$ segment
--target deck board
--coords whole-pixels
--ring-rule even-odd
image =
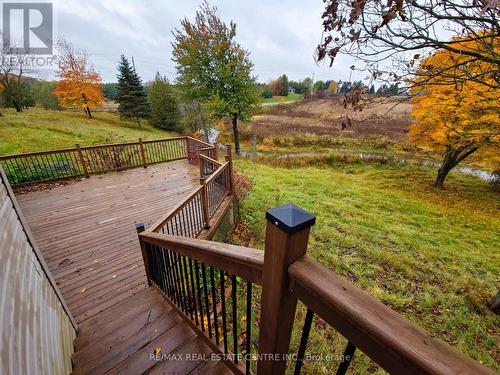
[[[150,287],[140,291],[134,296],[116,305],[96,316],[82,323],[75,346],[76,351],[73,355],[74,375],[91,374],[140,374],[144,373],[179,374],[188,374],[197,369],[206,374],[227,374],[232,373],[225,364],[212,357],[213,352],[204,341],[190,326],[176,308],[163,298],[155,287]],[[157,349],[164,358],[151,358]]]
[[[175,206],[199,184],[199,168],[190,164],[185,160],[180,160],[146,167],[94,176],[76,183],[48,190],[29,193],[17,196],[23,212],[67,304],[79,324],[147,287],[145,273],[134,224],[140,222],[150,225]]]

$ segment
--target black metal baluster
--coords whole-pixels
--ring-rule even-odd
[[[349,341],[345,349],[343,356],[343,360],[340,364],[336,373],[336,375],[343,375],[346,373],[354,355],[356,348],[356,346]]]
[[[198,261],[195,260],[195,269],[196,283],[198,294],[198,304],[200,311],[200,322],[203,333],[205,331],[203,313],[202,300],[201,295],[201,291],[199,275],[199,268]]]
[[[157,255],[156,246],[152,245],[150,247],[151,256],[153,260],[153,262],[152,262],[154,267],[153,278],[152,276],[153,281],[157,286],[158,284],[158,268]]]
[[[184,257],[178,254],[177,255],[178,262],[180,274],[180,283],[182,291],[183,298],[184,304],[184,309],[186,316],[188,313],[189,308],[188,305],[188,295],[187,295],[184,281],[184,274],[182,264],[182,258]]]
[[[169,250],[167,250],[167,259],[169,272],[168,273],[170,278],[172,290],[173,298],[174,303],[179,306],[180,305],[177,292],[175,275],[175,271],[174,264],[172,260],[172,252]]]
[[[186,311],[184,301],[184,296],[182,290],[180,273],[179,269],[178,254],[172,251],[172,255],[176,272],[176,280],[177,288],[179,295],[180,304],[179,306],[185,313]]]
[[[168,254],[169,250],[167,249],[163,249],[163,253],[165,272],[165,278],[167,294],[172,301],[174,301],[174,298],[172,289],[172,285],[170,275],[170,265],[168,257]]]
[[[145,245],[146,252],[149,260],[150,260],[150,278],[152,282],[155,282],[155,272],[156,267],[153,254],[151,247],[154,246],[146,242]]]
[[[182,258],[183,262],[183,266],[185,279],[184,280],[186,285],[188,306],[189,313],[191,320],[193,320],[193,316],[192,299],[190,287],[189,282],[188,270],[187,265],[186,258],[184,255]]]
[[[221,302],[222,312],[221,310],[222,320],[223,337],[224,345],[224,354],[228,355],[227,331],[227,327],[225,301],[225,289],[224,282],[225,274],[223,270],[220,270],[221,290]]]
[[[246,305],[247,303],[246,310],[246,364],[245,362],[246,370],[246,374],[248,375],[250,374],[251,348],[251,311],[252,289],[252,282],[247,281],[247,298]]]
[[[203,285],[205,301],[206,312],[208,327],[209,338],[213,338],[212,337],[210,314],[207,285],[206,274],[206,268],[204,263],[202,263],[202,273]]]
[[[157,251],[158,251],[159,271],[160,269],[159,276],[159,286],[162,292],[166,295],[168,295],[167,291],[166,282],[166,276],[165,278],[166,273],[166,269],[164,259],[164,249],[160,247],[158,247]]]
[[[237,281],[236,276],[232,274],[232,312],[233,334],[233,345],[234,363],[238,363],[238,359],[237,355],[238,351],[237,340],[237,308],[236,304],[237,292],[237,284],[236,286]]]
[[[169,249],[167,252],[167,258],[169,265],[169,273],[172,285],[173,295],[173,299],[174,303],[178,306],[180,306],[180,305],[177,292],[177,284],[175,274],[175,269],[174,264],[172,258],[172,253]]]
[[[216,294],[215,281],[214,268],[210,267],[211,288],[212,294],[212,302],[214,318],[214,331],[215,339],[217,346],[219,343],[218,320],[217,311],[217,303]]]
[[[294,375],[299,375],[303,364],[303,360],[305,355],[306,348],[314,313],[310,308],[308,308],[305,319],[299,348],[298,352],[297,359],[295,366]]]
[[[190,277],[190,281],[192,288],[192,299],[194,311],[195,321],[196,325],[198,325],[198,318],[197,307],[196,296],[194,279],[193,274],[192,260],[193,259],[189,258],[189,265]]]

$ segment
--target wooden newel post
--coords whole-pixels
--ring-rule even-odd
[[[204,164],[202,157],[200,155],[202,154],[198,154],[198,160],[199,166],[200,178],[203,177],[205,177]]]
[[[139,240],[142,255],[146,273],[147,278],[148,286],[152,286],[150,275],[150,271],[149,260],[148,255],[146,249],[146,244],[141,238],[139,234],[145,231],[145,227],[144,223],[138,223],[135,225]]]
[[[80,144],[76,144],[76,147],[80,162],[81,162],[84,174],[85,177],[88,178],[90,177],[85,159],[81,150]]]
[[[233,166],[232,159],[231,146],[232,145],[228,144],[226,146],[226,154],[225,159],[228,163],[229,161],[229,189],[232,194],[233,191],[233,177],[234,179],[233,172]]]
[[[210,228],[209,217],[209,213],[208,196],[206,184],[206,180],[205,176],[200,178],[200,183],[203,187],[201,192],[202,194],[203,218],[205,225],[206,229]]]
[[[260,356],[257,366],[257,375],[280,375],[285,373],[286,359],[288,352],[296,308],[297,300],[290,292],[290,279],[288,275],[288,268],[294,262],[305,255],[311,226],[315,223],[315,217],[306,211],[292,204],[287,204],[269,210],[265,213],[267,218],[265,245],[261,309],[261,317],[259,339],[259,352]]]
[[[217,142],[214,142],[213,146],[214,148],[214,159],[217,160],[218,160],[218,146]]]
[[[139,142],[141,157],[144,169],[145,168],[147,168],[147,164],[145,154],[144,146],[142,138],[139,138]]]

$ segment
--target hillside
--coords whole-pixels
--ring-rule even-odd
[[[104,112],[94,113],[94,119],[85,118],[83,113],[67,111],[48,111],[35,108],[20,113],[10,110],[4,112],[4,116],[0,117],[0,155],[12,154],[72,147],[78,142],[82,146],[86,145],[135,141],[141,137],[145,140],[171,137],[176,134],[151,127],[145,122],[141,123],[142,128],[138,128],[137,124],[132,121],[121,120],[117,114]]]
[[[500,319],[487,307],[499,284],[500,265],[498,261],[498,244],[500,240],[500,202],[491,185],[473,177],[454,174],[450,175],[445,190],[431,188],[434,172],[426,167],[334,163],[318,167],[315,163],[303,166],[299,162],[286,168],[248,162],[240,159],[235,161],[239,172],[250,180],[253,186],[247,198],[241,202],[242,223],[236,231],[235,242],[249,246],[263,248],[266,222],[264,213],[270,208],[291,201],[317,216],[308,247],[308,254],[352,283],[364,289],[376,298],[468,355],[493,369],[498,370],[498,330]],[[311,355],[318,355],[325,352],[342,353],[346,341],[318,318],[310,335],[308,349]],[[365,356],[358,356],[353,364],[353,373],[385,373]],[[316,362],[312,360],[305,363],[305,373],[335,373],[337,362]],[[295,328],[292,340],[294,350],[299,346],[301,326]],[[304,320],[305,310],[301,304],[295,321]],[[273,164],[281,165],[276,159]]]

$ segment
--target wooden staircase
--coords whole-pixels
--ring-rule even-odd
[[[75,342],[75,352],[73,356],[74,374],[140,374],[144,373],[161,374],[232,374],[223,362],[210,360],[211,350],[189,325],[177,310],[164,299],[155,287],[145,289],[94,317],[79,324],[79,332]],[[168,359],[156,360],[163,355]],[[189,359],[187,355],[197,354]],[[157,353],[156,359],[150,357]]]

